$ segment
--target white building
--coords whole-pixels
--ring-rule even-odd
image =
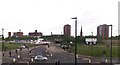
[[[85,40],[86,44],[90,45],[92,44],[94,44],[92,45],[97,44],[97,38],[91,37],[86,37]]]

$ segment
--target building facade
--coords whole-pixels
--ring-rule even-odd
[[[11,38],[11,32],[8,32],[8,37]]]
[[[15,32],[14,31],[13,36],[18,37],[22,37],[23,36],[23,32]]]
[[[97,37],[98,36],[85,36],[85,43],[88,45],[93,45],[97,44],[97,40],[98,42]]]
[[[104,24],[97,27],[97,34],[98,38],[100,38],[104,39],[109,38],[109,25]]]
[[[36,32],[29,32],[28,35],[34,37],[41,37],[43,34],[41,32],[37,32],[37,30],[34,31]]]
[[[64,26],[64,35],[67,36],[71,36],[71,25],[67,24],[65,25]]]

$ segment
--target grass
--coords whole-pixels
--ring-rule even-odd
[[[7,43],[3,45],[5,46],[4,47],[8,49],[6,50],[10,50],[17,49],[22,45],[24,44],[21,43],[13,43],[15,44],[11,43]],[[25,45],[29,47],[33,47],[35,45],[33,44],[25,44]]]
[[[91,45],[93,46],[82,44],[77,44],[77,53],[83,55],[91,56],[98,57],[103,57],[105,55],[105,57],[110,57],[110,47],[107,47],[103,44]],[[118,47],[113,45],[112,50],[112,56],[114,57],[118,57]],[[74,52],[74,46],[71,48],[72,52]],[[103,50],[107,51],[106,52],[106,53],[107,54],[103,54]],[[91,52],[91,50],[92,50],[92,51]]]

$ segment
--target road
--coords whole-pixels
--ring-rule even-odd
[[[75,61],[74,62],[75,58],[74,60],[75,55],[72,53],[70,53],[59,47],[61,46],[54,44],[52,44],[50,48],[47,49],[51,52],[50,53],[54,54],[52,55],[54,56],[50,58],[52,59],[48,62],[54,62],[58,60],[61,62],[59,63],[74,63]],[[87,62],[85,61],[80,58],[79,57],[78,62],[80,63]]]
[[[40,45],[36,47],[31,48],[29,51],[28,49],[23,49],[23,51],[19,51],[19,53],[18,54],[13,54],[12,57],[6,56],[6,58],[5,56],[3,60],[4,62],[2,63],[11,63],[13,58],[16,58],[17,60],[16,59],[16,63],[28,63],[26,62],[35,63],[55,63],[56,61],[60,61],[60,63],[74,63],[75,61],[74,62],[75,58],[73,57],[75,57],[74,53],[70,53],[61,48],[60,47],[59,45],[52,43],[48,49],[47,45]],[[80,63],[88,63],[89,61],[87,60],[92,59],[92,63],[97,63],[105,61],[103,58],[91,58],[86,56],[82,56],[80,54],[78,59],[77,57],[77,62]],[[47,54],[50,53],[48,54],[53,56],[48,56],[48,60],[46,61],[35,61],[31,62],[31,58],[36,56],[37,55],[47,56],[45,55]],[[17,58],[17,55],[20,55],[21,57],[22,58],[18,59]],[[117,62],[117,59],[113,59],[114,62]],[[32,51],[30,54],[30,50]],[[46,51],[47,49],[47,53]],[[109,60],[108,61],[109,63]]]

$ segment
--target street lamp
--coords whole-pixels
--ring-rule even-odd
[[[4,28],[2,28],[2,49],[4,52]]]
[[[110,65],[112,65],[112,24],[108,26],[111,26],[111,41],[110,48],[111,46],[110,51]]]
[[[70,19],[75,19],[75,65],[77,65],[77,45],[76,41],[77,43],[76,37],[77,39],[77,17],[72,18]]]
[[[91,57],[92,55],[92,50],[93,38],[93,32],[91,32],[92,36],[92,40],[90,46],[91,44]]]

